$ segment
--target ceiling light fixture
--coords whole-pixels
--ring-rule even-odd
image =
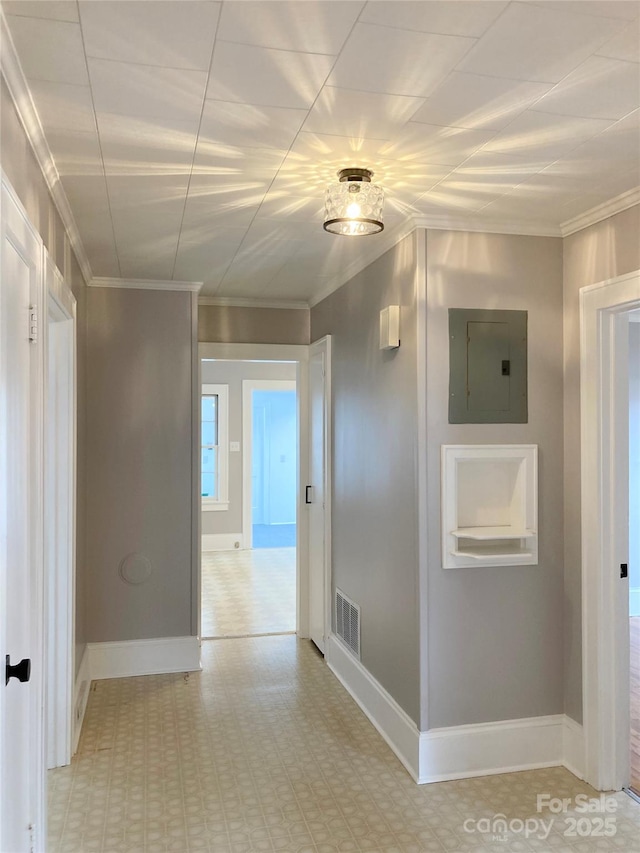
[[[362,236],[379,233],[383,230],[382,211],[384,199],[384,193],[382,187],[372,184],[371,179],[374,173],[368,169],[350,167],[342,169],[337,173],[340,182],[329,186],[326,191],[324,229],[330,233],[348,236]]]

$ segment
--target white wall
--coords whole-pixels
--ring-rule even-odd
[[[629,327],[629,483],[629,516],[630,522],[629,559],[630,615],[636,616],[640,615],[640,322],[630,322]]]
[[[240,442],[240,452],[229,452],[229,508],[225,511],[202,511],[202,536],[214,534],[242,534],[242,506],[243,492],[242,488],[243,466],[242,425],[242,381],[248,379],[259,379],[296,380],[296,363],[224,361],[203,361],[201,371],[201,384],[229,384],[229,442]]]

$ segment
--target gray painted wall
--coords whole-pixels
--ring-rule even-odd
[[[565,525],[565,628],[564,665],[565,675],[565,712],[578,722],[582,722],[581,545],[580,403],[580,357],[579,290],[584,287],[640,268],[640,206],[636,206],[563,239],[564,321],[564,472],[565,486],[564,503]]]
[[[16,111],[4,78],[0,78],[0,146],[2,167],[26,210],[31,222],[37,230],[56,266],[65,274],[77,301],[77,484],[76,553],[75,628],[76,634],[75,663],[76,675],[80,666],[86,645],[85,607],[86,599],[85,508],[85,454],[86,432],[85,412],[86,328],[86,286],[79,266],[72,251],[70,269],[64,270],[66,232]]]
[[[192,572],[197,564],[192,548],[192,393],[192,360],[194,343],[193,302],[189,293],[103,288],[88,288],[87,417],[87,637],[92,642],[192,635]],[[142,553],[150,559],[154,569],[147,582],[132,586],[118,574],[122,559],[133,553]]]
[[[249,307],[200,305],[198,313],[198,338],[199,342],[247,343],[309,344],[310,339],[310,313],[308,309],[264,308]]]
[[[362,663],[417,724],[420,713],[418,606],[417,502],[416,301],[415,285],[416,234],[404,240],[311,310],[311,340],[332,334],[333,432],[334,453],[333,466],[332,544],[333,584],[361,606]],[[401,347],[394,351],[379,351],[379,311],[391,303],[401,305]]]
[[[241,447],[240,452],[229,453],[229,509],[225,511],[202,511],[201,529],[203,534],[219,534],[242,533],[242,489],[244,448],[242,442],[242,381],[246,379],[263,379],[296,380],[296,363],[267,363],[219,361],[202,361],[201,376],[202,383],[217,383],[229,385],[229,441],[239,441]]]
[[[563,443],[562,410],[562,245],[559,239],[457,232],[429,231],[426,238],[427,272],[428,568],[428,661],[423,658],[423,683],[429,684],[423,700],[422,728],[440,727],[560,713],[563,707],[562,633],[563,567],[562,474]],[[440,445],[445,444],[499,444],[504,443],[538,444],[539,461],[539,566],[442,569],[440,525]],[[448,308],[496,308],[528,311],[528,342],[529,422],[525,424],[448,424],[448,312]]]

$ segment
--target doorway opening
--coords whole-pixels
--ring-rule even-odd
[[[640,270],[583,289],[580,294],[581,353],[581,480],[583,617],[582,622],[583,666],[583,715],[585,780],[599,791],[629,789],[637,784],[638,712],[636,618],[633,614],[637,573],[630,572],[633,533],[639,525],[633,494],[633,446],[637,440],[637,420],[633,417],[632,386],[636,361],[632,364],[636,323],[631,322],[640,308]]]
[[[201,474],[202,513],[201,629],[202,639],[253,636],[296,632],[298,620],[299,462],[299,421],[298,364],[293,360],[201,358],[202,425]]]

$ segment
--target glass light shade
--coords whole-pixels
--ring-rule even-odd
[[[370,183],[373,173],[365,169],[350,168],[341,170],[338,174],[341,182],[330,186],[326,189],[324,229],[331,233],[348,236],[363,236],[381,232],[384,228],[382,216],[384,193],[382,188]]]

